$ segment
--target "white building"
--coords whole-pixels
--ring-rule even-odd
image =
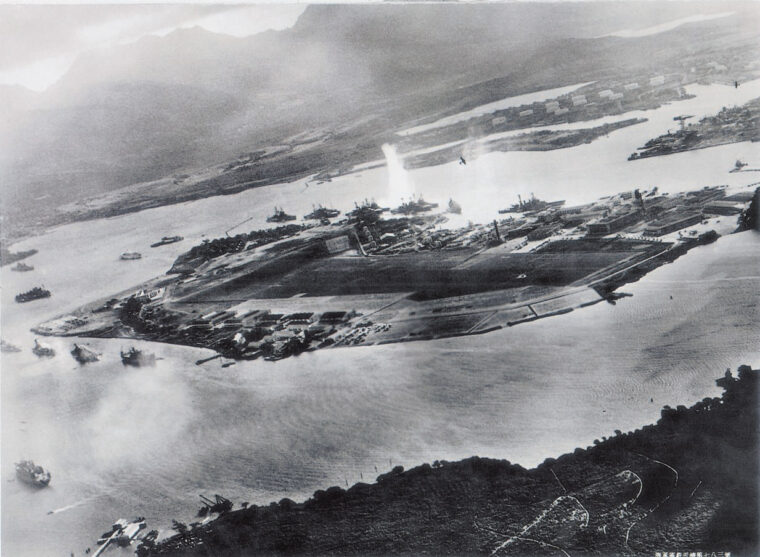
[[[587,101],[585,95],[578,95],[572,97],[572,102],[574,106],[586,105]]]

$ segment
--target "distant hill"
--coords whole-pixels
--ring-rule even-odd
[[[645,65],[678,53],[672,48],[691,49],[696,38],[700,47],[738,33],[737,43],[752,28],[753,19],[739,16],[744,4],[668,2],[654,10],[627,3],[569,4],[520,3],[475,5],[310,5],[292,28],[238,39],[197,28],[178,30],[163,37],[150,36],[130,44],[82,55],[58,83],[39,95],[1,88],[0,100],[13,96],[0,136],[0,181],[4,203],[29,218],[42,208],[160,177],[183,169],[203,167],[319,126],[338,127],[373,114],[390,128],[407,119],[451,106],[454,111],[462,101],[477,102],[551,86],[571,84],[627,63]],[[697,13],[735,10],[737,15],[680,28],[661,36],[632,39],[595,38],[621,29],[638,28]]]

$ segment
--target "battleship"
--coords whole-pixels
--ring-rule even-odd
[[[56,354],[53,348],[47,345],[40,343],[35,338],[33,347],[32,352],[39,357],[52,357]]]
[[[340,214],[340,211],[336,209],[327,208],[321,205],[314,207],[312,212],[304,216],[304,220],[320,220],[320,221],[336,217]]]
[[[121,350],[120,354],[122,363],[125,366],[141,367],[144,366],[151,366],[155,365],[156,358],[154,354],[150,353],[145,353],[133,347],[126,351]]]
[[[390,209],[386,207],[380,207],[374,199],[372,200],[365,199],[361,204],[354,202],[355,208],[346,214],[350,222],[373,222],[379,219],[382,213]]]
[[[412,199],[407,202],[403,202],[399,207],[391,210],[391,213],[396,214],[411,215],[429,211],[438,207],[438,203],[432,203],[426,202],[422,196],[421,196],[416,199]]]
[[[71,354],[75,360],[81,364],[91,363],[99,360],[100,355],[92,350],[84,346],[75,343],[74,347],[71,351]]]
[[[142,255],[138,252],[126,252],[121,254],[120,259],[123,260],[136,260],[141,259]]]
[[[16,476],[20,481],[28,485],[39,488],[46,487],[49,483],[51,479],[51,473],[43,469],[41,466],[35,465],[33,461],[24,460],[15,464]]]
[[[287,214],[282,208],[274,207],[274,214],[267,218],[266,221],[270,223],[275,223],[291,221],[296,220],[297,216]]]
[[[532,194],[530,200],[524,201],[518,194],[518,202],[507,209],[502,209],[498,211],[499,214],[518,213],[537,211],[549,208],[556,208],[564,205],[565,200],[563,200],[548,202],[537,198]]]
[[[35,287],[30,290],[26,292],[21,293],[15,296],[15,301],[18,303],[24,303],[39,299],[51,297],[51,292],[43,287]]]
[[[158,242],[154,243],[149,247],[154,248],[182,241],[185,238],[181,236],[165,236]]]
[[[34,270],[34,266],[28,265],[22,262],[18,262],[15,266],[11,268],[12,271],[21,272],[26,272]]]

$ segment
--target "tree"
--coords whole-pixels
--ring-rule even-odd
[[[176,531],[177,533],[181,535],[185,535],[188,531],[188,529],[187,525],[181,522],[175,521],[177,520],[172,520],[172,529]]]
[[[739,215],[737,232],[749,230],[760,230],[760,186],[755,191],[753,198],[748,208]]]

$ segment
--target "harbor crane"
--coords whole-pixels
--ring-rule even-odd
[[[229,238],[229,232],[240,226],[245,223],[253,219],[255,217],[250,217],[236,224],[230,228],[225,231],[225,235]]]
[[[680,123],[682,132],[685,128],[685,120],[692,118],[693,118],[693,115],[680,115],[673,118],[674,121],[679,121]]]

